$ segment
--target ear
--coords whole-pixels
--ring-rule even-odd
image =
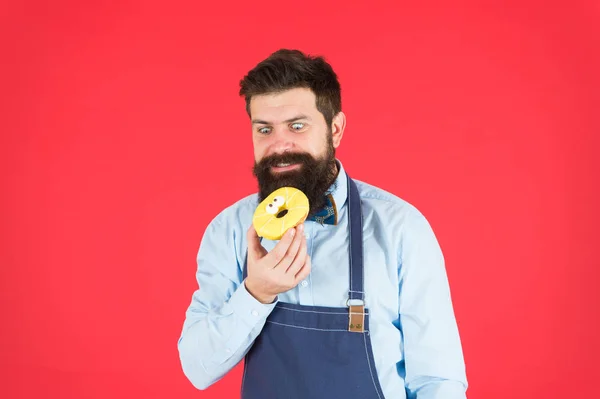
[[[346,118],[344,113],[340,111],[332,120],[332,135],[333,145],[336,149],[340,144],[344,131],[346,124]]]

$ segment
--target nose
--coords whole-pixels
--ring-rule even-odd
[[[269,153],[274,154],[280,154],[286,152],[291,152],[294,147],[293,135],[289,134],[285,129],[279,128],[278,130],[277,128],[272,131],[271,136],[272,141],[269,149]]]

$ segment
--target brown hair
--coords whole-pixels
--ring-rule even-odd
[[[309,56],[298,50],[280,49],[256,65],[240,82],[239,96],[245,96],[246,110],[250,116],[250,101],[252,96],[280,92],[295,88],[308,88],[316,95],[316,107],[323,115],[329,128],[331,126],[333,117],[341,111],[341,90],[337,76],[331,67],[322,56]]]

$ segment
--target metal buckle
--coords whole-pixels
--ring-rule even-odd
[[[346,306],[364,306],[365,304],[365,302],[363,300],[359,299],[352,299],[348,298],[346,302]]]

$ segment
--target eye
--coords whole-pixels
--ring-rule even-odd
[[[300,129],[304,128],[304,123],[303,123],[296,122],[291,124],[291,128],[294,130],[302,130]]]
[[[285,200],[283,196],[276,196],[273,200],[272,202],[275,206],[280,207],[284,204]]]
[[[272,203],[270,203],[266,205],[266,212],[273,215],[277,213],[279,209],[280,208]]]
[[[266,127],[262,127],[258,129],[258,132],[262,134],[268,134],[270,132],[270,128]]]

